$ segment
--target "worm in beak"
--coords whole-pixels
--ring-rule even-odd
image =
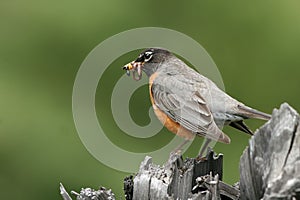
[[[130,71],[132,71],[133,77],[133,79],[137,81],[141,79],[142,77],[142,67],[143,63],[142,62],[138,62],[132,61],[134,62],[131,62],[127,64],[123,67],[123,70],[126,70],[126,73],[129,77],[130,75]]]

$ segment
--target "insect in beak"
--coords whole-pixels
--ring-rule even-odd
[[[126,73],[129,77],[130,75],[130,71],[132,71],[133,75],[133,79],[137,81],[141,79],[142,77],[142,71],[141,69],[143,64],[142,62],[138,62],[132,61],[134,62],[131,62],[127,64],[123,67],[123,70],[126,70]]]
[[[133,67],[131,63],[126,64],[123,68],[123,70],[126,70],[126,73],[129,77],[130,75],[130,71]]]

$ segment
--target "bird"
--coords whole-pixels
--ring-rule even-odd
[[[204,151],[212,140],[224,143],[229,144],[231,140],[222,130],[223,126],[228,125],[250,135],[253,135],[253,133],[243,120],[253,118],[264,120],[268,120],[272,117],[270,115],[252,108],[246,105],[232,97],[219,88],[213,81],[194,70],[168,50],[163,48],[147,48],[139,54],[135,60],[123,66],[128,76],[132,72],[133,79],[137,81],[141,79],[143,72],[149,77],[149,93],[150,99],[154,112],[161,123],[171,132],[185,139],[185,141],[190,141],[196,136],[206,137],[206,141],[198,156],[200,159]]]

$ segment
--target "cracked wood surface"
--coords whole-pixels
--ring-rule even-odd
[[[159,166],[152,163],[152,158],[147,156],[141,164],[139,172],[135,177],[133,181],[134,182],[133,189],[133,200],[156,199],[164,199],[169,200],[173,199],[184,200],[191,199],[189,200],[197,199],[201,200],[218,199],[222,197],[227,197],[227,199],[238,199],[239,193],[238,189],[221,181],[222,175],[222,163],[223,155],[215,156],[212,150],[207,155],[206,159],[199,162],[194,159],[189,158],[184,161],[181,156],[172,154],[165,166]]]
[[[249,147],[245,149],[240,162],[240,179],[241,199],[294,199],[300,199],[300,139],[299,118],[299,114],[286,103],[281,106],[279,110],[275,109],[273,112],[271,120],[268,122],[257,131],[251,139]]]

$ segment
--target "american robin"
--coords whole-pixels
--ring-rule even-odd
[[[188,140],[192,139],[195,135],[207,137],[208,141],[213,140],[229,144],[231,139],[220,129],[225,125],[229,125],[241,131],[251,135],[253,134],[243,120],[250,118],[255,118],[265,120],[270,120],[270,115],[251,108],[236,100],[217,87],[215,83],[186,65],[184,62],[167,50],[159,48],[150,48],[145,50],[139,55],[137,59],[129,63],[122,68],[126,71],[129,76],[132,71],[134,80],[141,80],[143,70],[149,78],[149,85],[150,99],[155,113],[158,118],[168,130]]]

